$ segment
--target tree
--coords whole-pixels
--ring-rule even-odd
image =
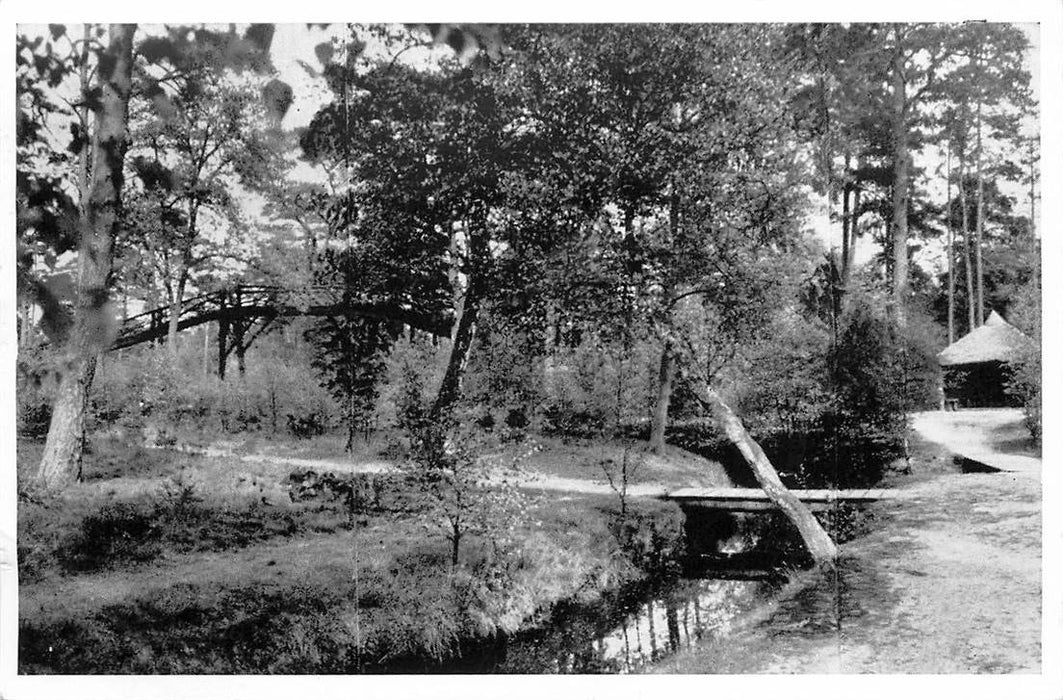
[[[975,208],[968,217],[974,220],[973,232],[964,225],[965,244],[972,258],[968,271],[969,327],[981,326],[985,316],[985,274],[983,257],[986,217],[986,178],[1022,180],[1021,164],[1026,140],[1022,133],[1022,122],[1032,109],[1029,85],[1030,77],[1022,64],[1029,43],[1020,29],[1006,24],[972,23],[957,30],[955,37],[954,64],[946,80],[936,91],[937,98],[954,106],[947,114],[946,131],[959,141],[960,195],[965,198],[969,197],[966,185],[969,158],[973,156]],[[968,208],[961,203],[965,215]]]
[[[129,104],[136,84],[134,66],[134,25],[115,25],[86,32],[68,61],[58,60],[51,43],[42,38],[20,40],[19,62],[20,140],[20,251],[44,250],[46,257],[62,251],[77,251],[75,284],[69,294],[57,294],[32,271],[33,255],[20,254],[20,286],[44,308],[43,326],[59,355],[59,382],[51,422],[37,478],[46,487],[61,487],[75,477],[81,457],[87,401],[98,356],[110,346],[115,329],[109,294],[116,279],[115,248],[122,213],[123,167],[129,141],[128,126]],[[269,48],[261,25],[253,25],[244,35],[243,51],[230,53],[226,59],[236,62]],[[64,147],[77,159],[77,172],[87,176],[88,187],[64,186],[65,175],[42,172],[41,162],[63,169],[71,160],[62,154]],[[52,132],[47,139],[40,136],[52,126],[47,117],[59,113],[54,107],[64,99],[73,110],[69,140]],[[138,48],[179,52],[181,41],[188,42],[187,31],[175,31],[177,38],[150,37]],[[64,98],[64,81],[75,69],[78,75],[74,98]],[[66,27],[53,24],[49,30],[53,42],[66,35]],[[142,87],[149,92],[153,89],[149,80]],[[106,35],[106,46],[98,43]],[[89,156],[79,155],[87,147]]]
[[[593,328],[643,323],[656,328],[663,347],[654,434],[661,443],[675,365],[680,366],[729,439],[738,445],[767,492],[797,524],[817,561],[830,563],[836,550],[807,509],[782,486],[774,469],[712,386],[713,376],[735,351],[736,338],[755,331],[780,284],[772,284],[773,262],[791,251],[795,233],[792,215],[801,200],[797,186],[804,174],[792,159],[795,151],[778,147],[792,138],[779,105],[785,104],[785,77],[762,70],[778,37],[773,28],[659,28],[660,33],[609,27],[578,28],[533,35],[526,77],[541,123],[555,129],[551,141],[574,162],[569,170],[549,169],[561,182],[553,188],[587,207],[567,209],[584,220],[572,227],[583,234],[585,244],[561,247],[575,256],[551,292],[561,304],[559,313],[572,313],[575,300]],[[579,76],[558,79],[575,64],[582,67]],[[658,57],[662,36],[669,49]],[[567,130],[554,120],[573,125]]]
[[[132,45],[134,25],[115,25],[109,26],[107,47],[99,54],[96,84],[98,99],[93,106],[94,131],[91,139],[92,155],[91,184],[79,220],[78,263],[76,295],[73,320],[63,347],[62,373],[47,439],[36,477],[45,488],[57,488],[74,478],[80,461],[88,396],[99,355],[106,350],[112,333],[109,316],[109,290],[112,274],[113,247],[119,222],[123,179],[123,162],[128,143],[127,120],[132,81]]]
[[[364,273],[382,296],[420,307],[460,309],[447,365],[433,404],[433,415],[441,418],[460,399],[462,379],[485,303],[500,286],[496,281],[507,251],[528,250],[510,219],[518,210],[505,207],[503,182],[516,163],[525,135],[511,128],[513,113],[488,78],[489,58],[481,53],[473,66],[445,60],[434,70],[419,70],[397,61],[371,62],[369,66],[332,63],[325,72],[337,100],[319,111],[302,141],[306,156],[316,162],[328,162],[348,169],[350,182],[337,199],[346,199],[357,216],[346,230],[350,242],[379,252]],[[415,35],[404,41],[419,42]]]
[[[20,310],[19,337],[20,347],[28,347],[34,331],[30,322],[30,307],[36,303],[42,311],[41,328],[48,339],[61,343],[71,324],[70,298],[75,283],[68,278],[77,272],[63,269],[63,259],[77,247],[79,220],[88,197],[91,149],[87,142],[92,131],[90,101],[84,98],[92,86],[96,55],[105,49],[99,40],[106,35],[106,28],[84,25],[80,40],[68,32],[66,25],[49,25],[48,36],[18,35],[16,85],[18,99],[16,144],[17,202],[17,280]],[[63,132],[69,132],[69,140],[63,140]]]
[[[355,437],[360,427],[367,440],[378,394],[377,385],[386,368],[384,359],[402,328],[401,324],[375,319],[355,317],[323,317],[306,331],[306,338],[312,344],[314,356],[311,364],[318,373],[324,387],[329,390],[342,408],[347,431],[346,451],[352,451]],[[350,303],[356,300],[357,280],[365,268],[356,248],[337,252],[326,252],[318,277],[335,284],[338,277],[343,285],[342,303]]]
[[[240,212],[231,195],[238,186],[262,188],[275,179],[277,164],[269,136],[267,111],[260,98],[265,80],[248,74],[267,69],[263,57],[249,49],[241,36],[198,32],[197,42],[185,44],[180,36],[170,36],[164,44],[148,40],[143,43],[137,79],[146,86],[133,104],[133,140],[130,165],[139,189],[128,198],[128,246],[142,250],[141,258],[164,288],[169,309],[168,341],[172,354],[177,352],[178,324],[187,287],[206,262],[227,253],[229,260],[248,258],[238,241]],[[243,58],[232,60],[232,51],[245,51]]]
[[[832,567],[837,556],[837,548],[810,510],[782,484],[774,467],[761,448],[751,437],[737,416],[709,384],[705,383],[699,387],[698,398],[711,412],[715,421],[723,430],[728,438],[739,450],[752,469],[757,481],[770,499],[782,510],[784,514],[797,528],[813,560],[819,565],[826,568]]]

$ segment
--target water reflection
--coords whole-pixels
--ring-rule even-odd
[[[493,668],[484,670],[497,673],[631,673],[667,655],[729,633],[737,617],[775,590],[776,584],[766,581],[703,579],[684,579],[651,598],[617,605],[611,610],[579,610],[559,611],[549,629],[528,632],[512,638],[506,643]]]

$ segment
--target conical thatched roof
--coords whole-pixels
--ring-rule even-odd
[[[1022,352],[1034,342],[1018,329],[1008,323],[994,311],[982,326],[969,333],[939,353],[938,359],[941,366],[947,366],[995,361],[1010,362],[1017,360]]]

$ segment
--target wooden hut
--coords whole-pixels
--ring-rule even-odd
[[[1019,401],[1006,393],[1006,383],[1011,371],[1009,365],[1017,360],[1034,342],[1018,329],[1008,323],[994,310],[982,327],[977,328],[943,350],[938,357],[943,373],[945,407],[993,407],[1018,405]]]

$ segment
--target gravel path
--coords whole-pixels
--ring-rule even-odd
[[[1021,410],[1014,408],[998,408],[955,411],[930,411],[913,414],[913,428],[926,439],[943,446],[953,453],[975,462],[1003,471],[1014,471],[1040,475],[1041,460],[1038,452],[1030,446],[1029,436],[1023,424]]]

